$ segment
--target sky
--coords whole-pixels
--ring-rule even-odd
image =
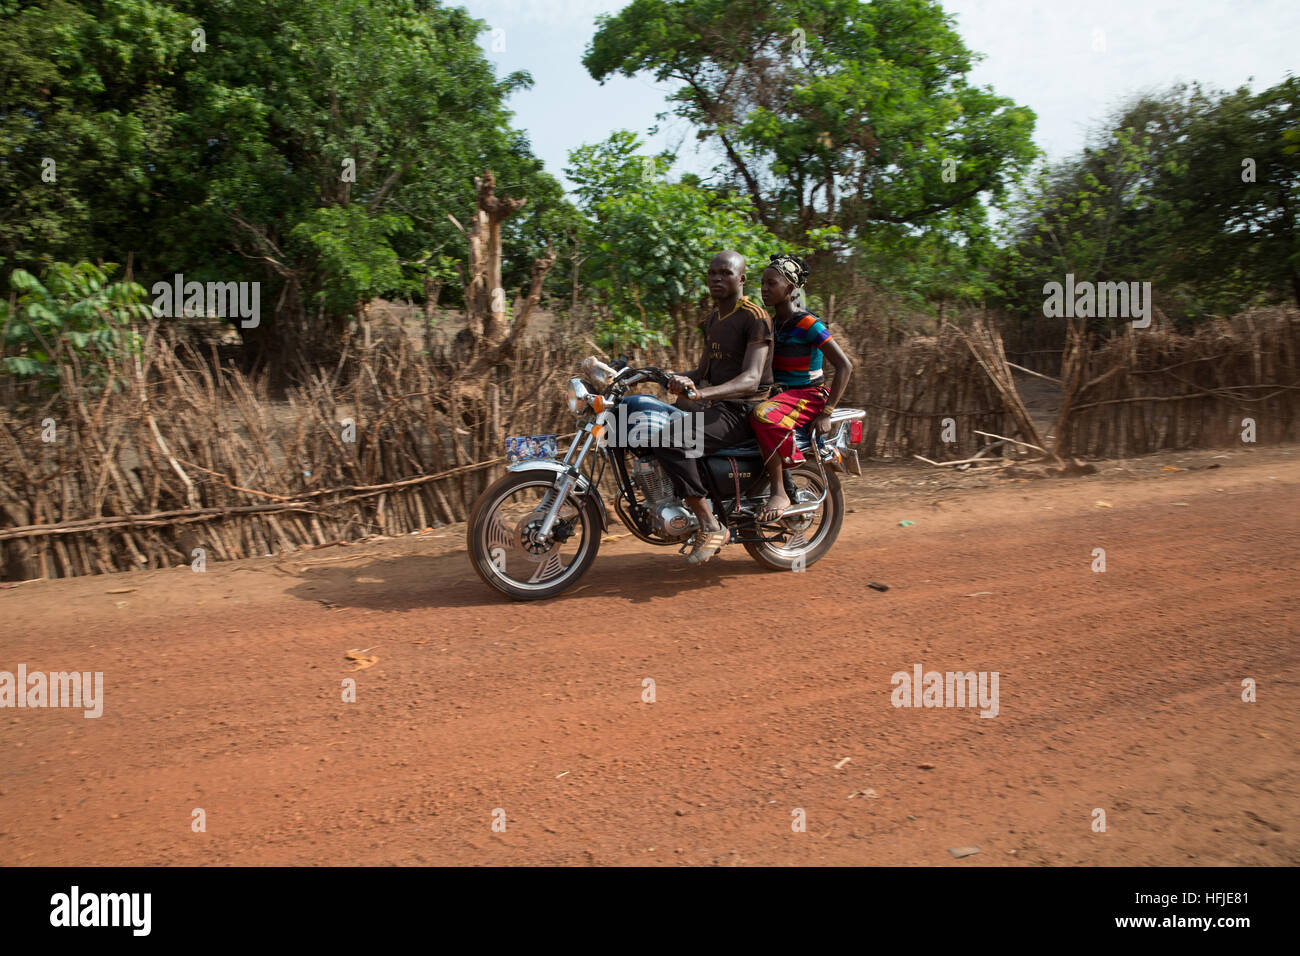
[[[1286,0],[948,0],[944,3],[968,49],[985,56],[967,78],[1036,111],[1036,142],[1050,160],[1061,160],[1081,150],[1088,132],[1135,94],[1162,90],[1181,80],[1216,89],[1263,89],[1300,70],[1300,1]],[[515,92],[509,101],[516,127],[528,131],[534,152],[562,182],[571,148],[600,141],[617,128],[638,132],[653,151],[669,149],[680,154],[674,173],[706,173],[717,161],[710,149],[695,140],[693,128],[672,116],[657,122],[671,88],[646,75],[595,82],[580,63],[599,14],[618,12],[628,0],[449,0],[490,25],[479,41],[499,76],[526,69],[536,82],[531,90]]]

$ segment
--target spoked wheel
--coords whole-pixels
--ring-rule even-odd
[[[833,545],[840,531],[844,513],[843,493],[837,475],[828,469],[824,477],[814,463],[804,463],[789,473],[797,489],[797,494],[793,500],[795,504],[816,500],[821,497],[823,488],[827,489],[826,499],[815,512],[781,519],[776,523],[782,530],[776,534],[767,534],[769,541],[745,543],[745,548],[754,559],[769,569],[785,571],[806,569],[826,554]]]
[[[603,526],[593,499],[568,499],[561,507],[548,542],[538,536],[546,513],[554,499],[556,474],[549,472],[510,472],[485,490],[473,508],[467,531],[467,542],[473,567],[484,582],[516,600],[534,600],[555,596],[576,582],[595,560]]]

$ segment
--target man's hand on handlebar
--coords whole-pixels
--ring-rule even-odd
[[[665,387],[671,394],[683,394],[689,396],[695,393],[696,387],[694,381],[687,377],[676,373],[669,373],[668,380]]]

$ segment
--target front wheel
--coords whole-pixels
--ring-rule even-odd
[[[510,472],[488,487],[475,503],[467,528],[467,544],[474,569],[485,583],[515,600],[536,600],[556,596],[575,583],[595,560],[603,526],[594,498],[568,498],[559,510],[550,542],[541,542],[536,536],[555,495],[556,474],[549,471]]]
[[[841,529],[845,509],[842,488],[835,472],[827,469],[825,479],[814,463],[804,463],[789,473],[797,488],[796,503],[817,500],[826,489],[825,499],[817,511],[780,520],[781,534],[772,536],[770,541],[745,543],[745,549],[758,563],[771,570],[785,571],[805,569],[827,554],[835,542]]]

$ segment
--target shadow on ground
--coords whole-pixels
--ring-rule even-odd
[[[351,566],[313,568],[298,572],[299,583],[285,590],[288,595],[327,606],[395,611],[429,608],[489,607],[516,603],[483,583],[471,567],[464,551],[438,555],[412,554],[385,558]],[[660,598],[699,593],[736,579],[769,573],[747,557],[741,548],[729,549],[726,559],[716,559],[699,568],[687,566],[675,550],[663,548],[661,553],[602,554],[573,586],[555,598],[532,602],[540,606],[576,597],[621,599],[637,604]]]

